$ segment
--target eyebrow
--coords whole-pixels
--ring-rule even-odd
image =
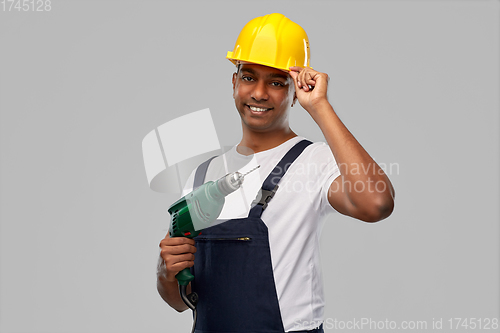
[[[286,74],[282,74],[276,73],[273,72],[268,75],[268,77],[273,78],[280,78],[287,81],[288,77]],[[247,72],[256,76],[258,76],[258,75],[253,69],[249,68],[242,68],[241,71],[243,72]]]

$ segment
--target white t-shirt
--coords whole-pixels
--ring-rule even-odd
[[[324,218],[327,214],[335,211],[328,201],[327,195],[329,187],[335,178],[340,175],[337,165],[329,146],[323,142],[315,142],[304,149],[287,171],[279,183],[279,188],[260,218],[268,228],[273,270],[279,304],[285,331],[314,329],[323,321],[324,294],[321,269],[319,240]],[[256,198],[264,181],[281,159],[295,144],[305,138],[297,136],[274,148],[247,156],[238,153],[235,146],[227,152],[213,159],[210,163],[204,181],[214,181],[231,172],[239,171],[243,174],[260,164],[260,167],[246,176],[241,188],[227,196],[223,210],[218,218],[221,222],[229,219],[247,217],[253,200]],[[183,192],[183,196],[192,191],[195,169],[188,179]]]

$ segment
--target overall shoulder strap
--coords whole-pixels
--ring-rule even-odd
[[[278,184],[283,176],[287,171],[290,166],[303,151],[308,146],[313,143],[308,140],[302,140],[292,147],[284,156],[269,175],[264,182],[261,189],[262,195],[259,201],[254,200],[248,216],[253,217],[260,218],[264,210],[278,189]]]
[[[198,166],[195,173],[193,186],[193,190],[197,189],[197,188],[203,184],[204,184],[207,170],[210,163],[212,159],[213,159],[218,156],[213,156]]]

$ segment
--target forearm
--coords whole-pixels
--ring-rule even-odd
[[[394,194],[394,190],[390,181],[385,173],[353,136],[339,118],[327,100],[316,104],[310,113],[314,120],[319,125],[332,152],[339,168],[344,186],[342,188],[348,197],[350,202],[356,207],[364,206],[368,209],[375,209],[392,210]]]
[[[179,312],[181,312],[189,308],[187,306],[182,300],[179,291],[179,286],[177,280],[169,280],[166,275],[166,270],[161,266],[165,266],[160,262],[158,269],[157,276],[157,288],[158,292],[164,301],[170,305],[174,309]],[[191,291],[191,285],[189,284],[187,288],[188,295]],[[163,261],[161,258],[160,256],[160,260]]]

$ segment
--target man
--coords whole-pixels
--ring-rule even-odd
[[[253,189],[257,192],[261,185],[264,199],[230,221],[209,228],[194,240],[180,237],[172,239],[167,237],[160,242],[162,260],[158,275],[158,290],[163,299],[177,311],[184,311],[187,307],[180,298],[175,275],[184,268],[194,266],[195,276],[192,287],[200,296],[197,332],[213,331],[228,332],[322,332],[323,308],[324,303],[319,258],[319,239],[320,222],[327,213],[334,210],[365,222],[375,222],[390,216],[394,205],[394,191],[387,176],[341,122],[327,99],[328,75],[309,68],[309,46],[307,36],[301,27],[280,14],[271,14],[251,20],[241,32],[233,52],[228,52],[228,58],[238,66],[232,78],[234,101],[241,118],[243,133],[242,141],[224,156],[224,162],[240,159],[251,151],[261,165],[260,172],[266,180]],[[327,143],[312,143],[290,130],[288,119],[290,107],[297,102],[310,114],[325,136]],[[211,167],[200,179],[189,178],[185,193],[198,186],[207,178],[216,179],[221,176],[222,156],[206,163]],[[313,184],[294,191],[296,184]],[[301,172],[301,167],[315,165]]]

